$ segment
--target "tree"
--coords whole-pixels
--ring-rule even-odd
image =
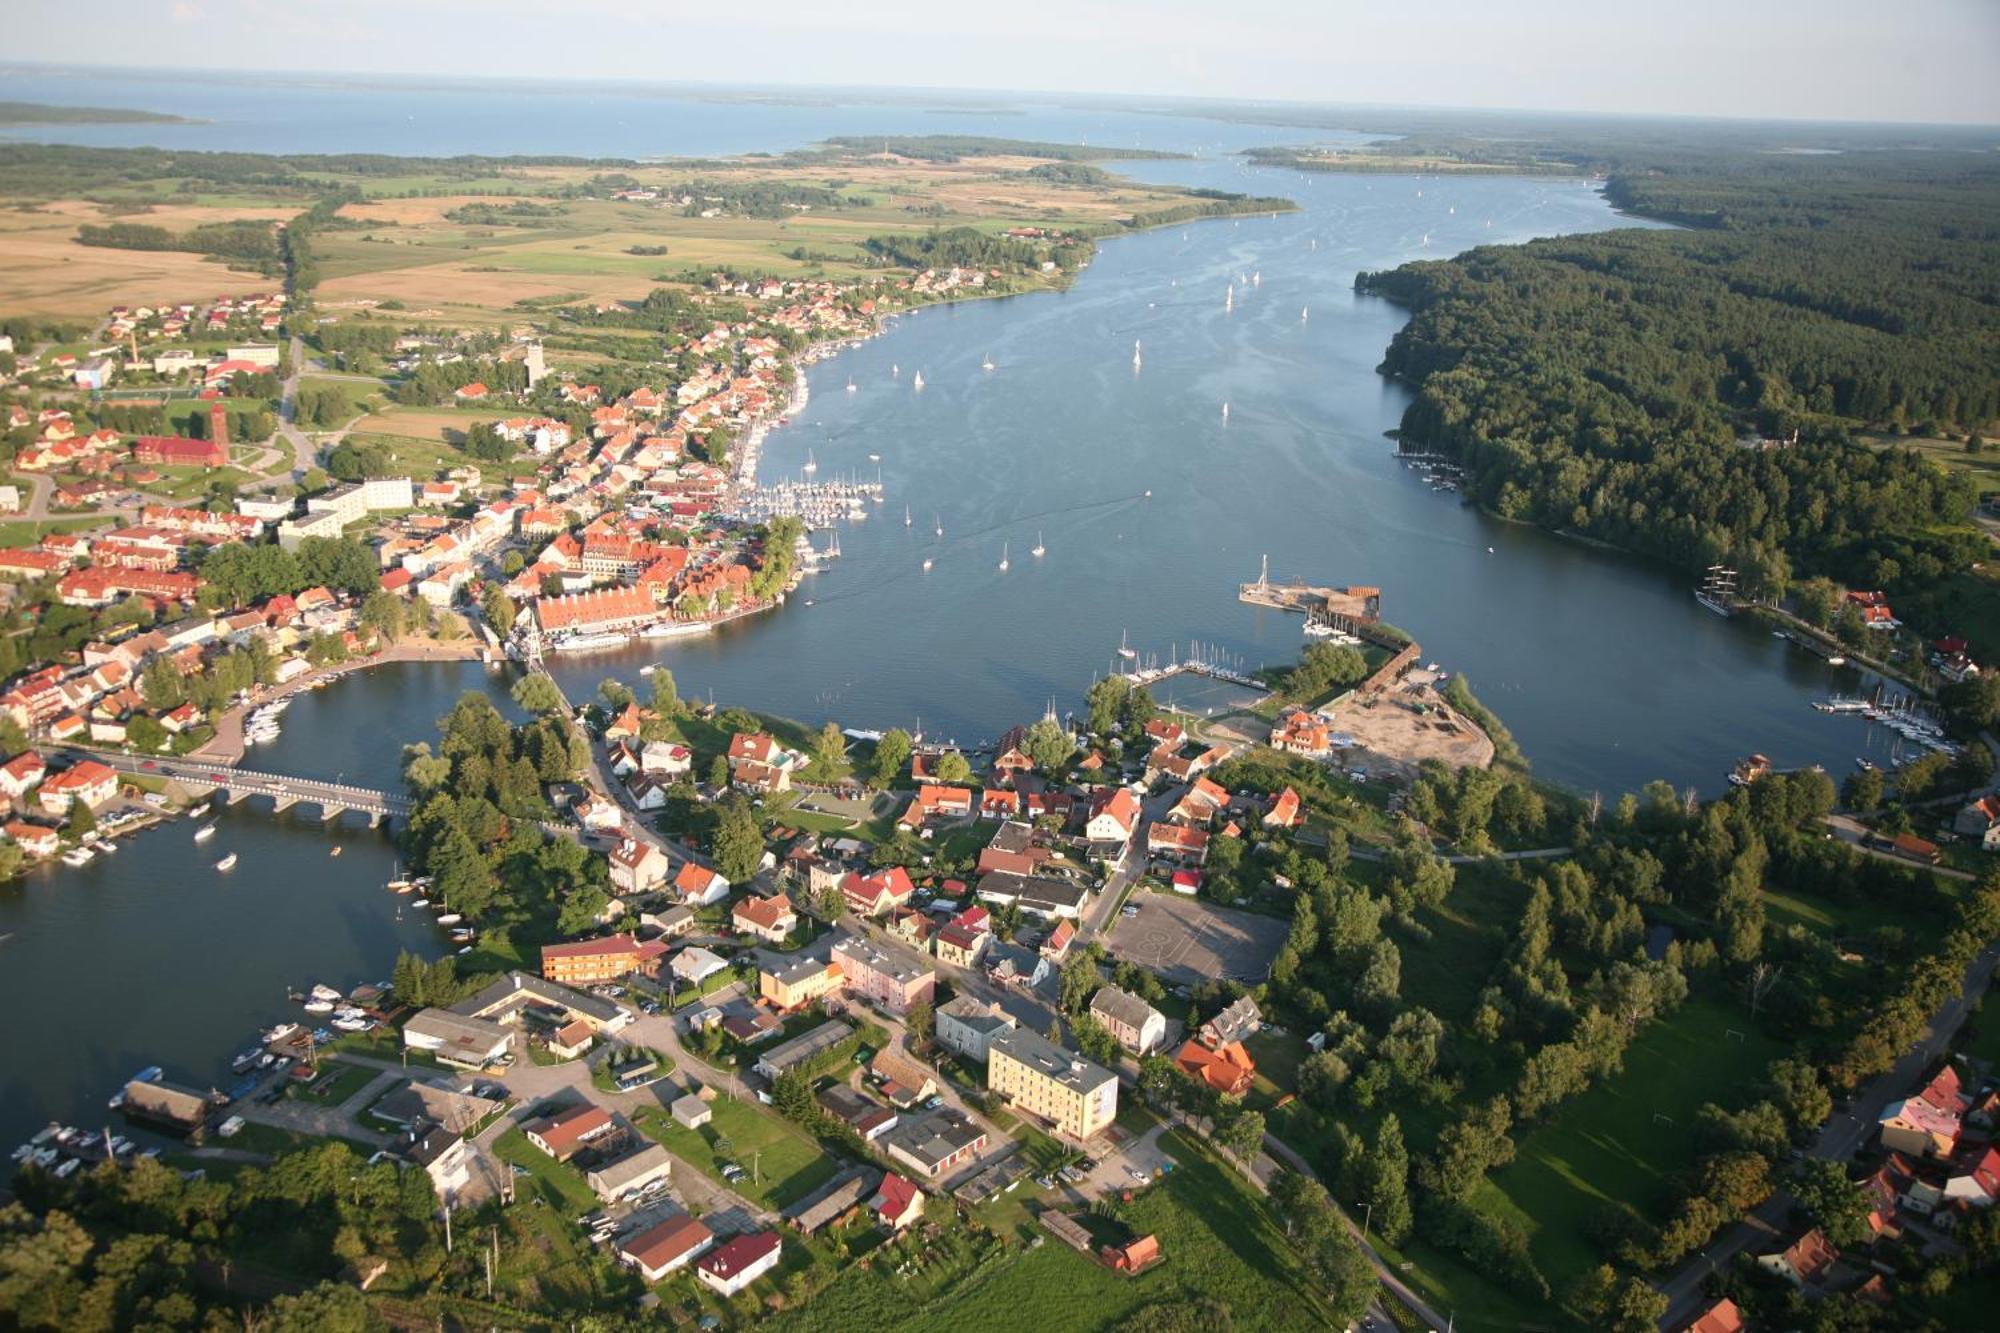
[[[518,679],[510,690],[510,696],[517,705],[531,713],[542,714],[556,712],[564,706],[561,692],[551,679],[539,672],[533,672]]]
[[[905,1028],[913,1047],[921,1052],[928,1051],[933,1040],[935,1027],[933,1006],[930,1001],[920,999],[910,1005],[905,1015]]]
[[[636,701],[632,690],[622,682],[612,677],[607,677],[599,683],[597,692],[607,709],[614,713],[621,712]]]
[[[1885,781],[1881,771],[1872,768],[1851,774],[1844,784],[1843,799],[1848,808],[1861,812],[1871,812],[1879,808],[1884,797]]]
[[[675,678],[670,670],[664,666],[656,666],[651,677],[651,708],[663,718],[672,718],[680,716],[683,710]]]
[[[1372,1146],[1363,1159],[1359,1202],[1370,1207],[1369,1223],[1392,1245],[1399,1244],[1410,1234],[1413,1218],[1408,1192],[1408,1155],[1397,1116],[1391,1113],[1383,1117]]]
[[[1060,971],[1059,1006],[1062,1012],[1073,1015],[1082,1014],[1096,989],[1103,983],[1096,963],[1086,951],[1079,950],[1064,962]]]
[[[954,750],[945,752],[939,759],[934,770],[939,783],[960,784],[970,781],[972,774],[970,764],[960,752]]]
[[[808,776],[820,782],[832,782],[839,778],[846,769],[846,738],[837,723],[828,720],[814,737],[811,757],[808,767]]]
[[[1860,1243],[1868,1237],[1869,1198],[1861,1187],[1849,1179],[1844,1163],[1814,1158],[1804,1163],[1792,1187],[1792,1195],[1836,1246],[1848,1246]]]
[[[505,637],[514,626],[519,614],[519,609],[502,585],[496,583],[488,586],[482,596],[481,603],[482,612],[495,634]]]
[[[1253,1160],[1262,1147],[1265,1131],[1265,1118],[1260,1112],[1240,1108],[1225,1121],[1216,1137],[1218,1144],[1232,1155],[1243,1161]]]
[[[65,833],[73,840],[82,840],[96,833],[98,825],[92,809],[80,798],[72,801],[64,827]]]
[[[127,742],[136,749],[144,751],[159,751],[167,746],[170,738],[164,726],[155,717],[139,714],[132,717],[127,724]]]
[[[610,903],[610,896],[604,889],[593,886],[586,886],[570,894],[563,902],[557,918],[557,928],[560,933],[570,936],[581,935],[591,930],[599,923]]]
[[[1086,694],[1087,724],[1091,732],[1098,735],[1108,735],[1117,727],[1131,689],[1130,682],[1121,675],[1108,675],[1093,683]]]
[[[718,804],[718,821],[713,843],[715,869],[733,884],[743,884],[756,875],[766,848],[756,815],[742,792],[732,792]]]
[[[876,745],[872,766],[874,785],[885,788],[891,785],[901,774],[908,763],[912,753],[912,742],[909,733],[899,727],[886,731]]]
[[[1773,1062],[1767,1072],[1775,1103],[1795,1134],[1821,1125],[1832,1113],[1832,1100],[1811,1061],[1800,1058],[1784,1058]]]
[[[1071,757],[1076,748],[1068,732],[1054,719],[1045,717],[1032,724],[1026,731],[1023,749],[1038,769],[1046,773],[1055,771]]]
[[[362,627],[376,631],[384,640],[392,643],[402,634],[404,626],[404,603],[397,595],[386,590],[378,589],[367,596],[361,606],[358,618]]]

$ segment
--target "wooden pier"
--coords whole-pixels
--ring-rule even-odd
[[[1268,570],[1268,557],[1257,580],[1240,585],[1239,599],[1252,604],[1301,613],[1327,622],[1346,632],[1359,634],[1380,620],[1381,589],[1375,587],[1362,586],[1332,587],[1312,585],[1303,581],[1271,580]]]

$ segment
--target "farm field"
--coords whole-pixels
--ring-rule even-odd
[[[102,315],[112,304],[203,299],[273,291],[278,280],[256,272],[235,270],[205,256],[187,252],[124,250],[77,244],[78,227],[112,220],[112,211],[83,200],[61,200],[37,208],[0,212],[0,307],[15,313],[70,317]],[[257,217],[288,217],[299,211],[293,206],[275,203],[254,207],[209,207],[175,204],[136,214],[116,214],[117,219],[173,229]]]

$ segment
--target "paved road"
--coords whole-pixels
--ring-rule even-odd
[[[1947,1001],[1931,1019],[1919,1041],[1889,1071],[1864,1086],[1847,1111],[1834,1113],[1808,1151],[1810,1157],[1847,1162],[1872,1135],[1886,1104],[1913,1091],[1922,1073],[1945,1050],[1969,1012],[1989,986],[2000,958],[2000,948],[1989,947],[1968,969],[1962,991]],[[1677,1330],[1692,1318],[1703,1300],[1702,1284],[1707,1277],[1727,1266],[1737,1253],[1756,1243],[1775,1239],[1792,1203],[1789,1195],[1781,1191],[1658,1286],[1671,1302],[1660,1327]]]
[[[1835,837],[1869,856],[1890,861],[1908,868],[1923,870],[1933,874],[1964,881],[1975,881],[1978,877],[1970,873],[1940,866],[1924,865],[1909,858],[1868,846],[1862,840],[1871,831],[1850,815],[1825,815],[1824,822]]]

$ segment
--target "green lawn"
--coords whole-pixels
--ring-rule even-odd
[[[381,1072],[371,1067],[333,1060],[325,1066],[316,1080],[307,1085],[294,1085],[297,1096],[326,1105],[339,1105],[362,1090]]]
[[[101,516],[91,516],[49,519],[40,521],[22,520],[0,522],[0,546],[12,547],[29,545],[46,535],[104,525],[108,520]],[[23,500],[25,505],[26,493],[23,489]]]
[[[546,1155],[532,1145],[520,1129],[514,1128],[499,1136],[492,1145],[493,1154],[503,1162],[523,1167],[529,1174],[517,1179],[517,1196],[524,1200],[539,1196],[571,1217],[595,1210],[600,1202],[579,1171]]]
[[[1695,1159],[1695,1112],[1706,1101],[1733,1103],[1788,1046],[1757,1031],[1738,1004],[1692,999],[1668,1019],[1647,1025],[1627,1049],[1623,1072],[1568,1102],[1554,1118],[1520,1140],[1516,1163],[1494,1174],[1475,1197],[1480,1206],[1512,1217],[1530,1232],[1533,1255],[1558,1293],[1600,1260],[1587,1235],[1593,1219],[1607,1209],[1622,1209],[1656,1222],[1667,1204],[1671,1180]]]
[[[684,1128],[663,1111],[647,1107],[633,1117],[658,1142],[711,1178],[753,1201],[778,1210],[791,1205],[826,1183],[838,1170],[836,1162],[802,1129],[749,1103],[719,1096],[712,1104],[713,1120],[696,1131]],[[718,1169],[724,1161],[733,1161],[757,1176],[729,1186]]]
[[[1199,1146],[1172,1133],[1164,1144],[1180,1165],[1163,1182],[1117,1212],[1134,1233],[1157,1235],[1166,1261],[1137,1278],[1116,1274],[1050,1238],[995,1273],[992,1286],[1005,1297],[986,1296],[984,1286],[969,1288],[911,1318],[897,1321],[899,1329],[940,1331],[1037,1329],[1039,1333],[1108,1328],[1146,1304],[1181,1303],[1200,1296],[1227,1304],[1241,1328],[1300,1329],[1327,1327],[1327,1312],[1312,1293],[1312,1284],[1260,1196],[1235,1172],[1224,1167]]]

